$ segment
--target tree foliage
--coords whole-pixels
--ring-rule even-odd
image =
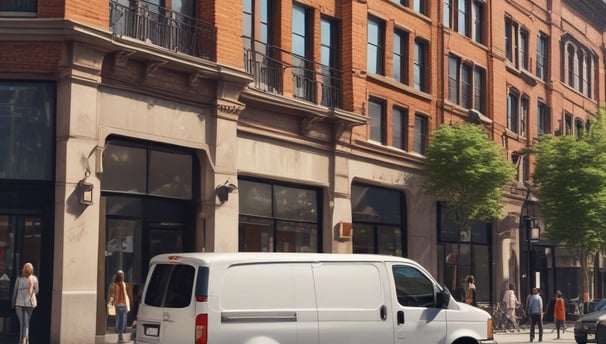
[[[536,164],[533,176],[533,183],[540,202],[540,207],[545,223],[545,235],[571,250],[581,262],[582,267],[586,272],[587,258],[593,256],[606,246],[606,126],[604,122],[604,111],[600,111],[596,119],[591,122],[590,131],[580,134],[559,136],[545,135],[532,150],[536,157]],[[584,277],[583,291],[587,292],[587,282]]]
[[[433,132],[431,142],[428,148],[424,168],[429,178],[423,187],[426,193],[433,196],[445,204],[448,216],[458,225],[461,230],[470,231],[474,221],[490,221],[496,218],[502,218],[503,197],[502,188],[514,179],[516,172],[512,164],[504,159],[504,153],[496,143],[489,138],[484,129],[479,126],[468,123],[462,123],[451,125],[443,125]]]

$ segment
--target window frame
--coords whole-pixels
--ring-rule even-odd
[[[385,22],[375,16],[369,15],[367,18],[368,27],[367,32],[367,70],[369,74],[385,75],[385,63],[384,59],[385,53]],[[371,22],[376,28],[376,36],[371,37]],[[371,56],[375,61],[374,65],[371,62]],[[373,50],[375,54],[372,54]]]
[[[418,154],[425,155],[427,150],[429,130],[429,118],[427,115],[420,113],[415,113],[414,131],[413,144],[413,152]]]
[[[414,43],[414,56],[413,79],[414,89],[423,92],[429,92],[428,82],[429,58],[429,42],[422,38],[416,36]]]

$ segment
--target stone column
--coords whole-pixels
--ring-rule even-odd
[[[63,63],[57,89],[57,122],[55,210],[54,249],[51,332],[50,343],[94,343],[96,323],[98,254],[100,181],[96,176],[97,132],[97,87],[100,82],[100,74],[104,53],[84,44],[73,42],[67,42],[64,50]],[[83,179],[94,185],[93,205],[81,204],[77,194],[77,184]]]
[[[244,108],[244,104],[238,101],[239,94],[243,89],[243,83],[218,80],[217,87],[216,114],[211,121],[209,137],[209,160],[210,168],[205,168],[206,173],[204,179],[205,201],[203,207],[205,230],[204,250],[215,252],[238,252],[239,197],[237,189],[233,189],[230,185],[238,186],[237,159],[237,121],[240,113]],[[228,199],[222,202],[217,196],[217,189],[222,186],[226,186],[231,190],[227,194]]]

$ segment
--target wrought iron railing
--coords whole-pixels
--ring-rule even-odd
[[[37,0],[4,0],[0,2],[0,12],[33,12],[33,13],[37,12]]]
[[[251,43],[255,43],[256,49],[250,48],[244,48],[244,61],[246,71],[253,75],[253,88],[263,91],[283,94],[284,84],[289,77],[293,85],[293,96],[298,99],[302,99],[317,104],[332,108],[342,108],[342,71],[307,59],[277,47],[265,45],[257,41],[253,42],[245,37],[245,47],[251,47]],[[281,55],[290,57],[290,63],[286,63],[273,57]],[[264,49],[264,53],[258,51]]]
[[[110,29],[114,34],[133,38],[160,46],[168,49],[186,54],[211,60],[215,60],[215,54],[216,30],[214,26],[199,20],[145,1],[131,2],[135,5],[127,6],[119,3],[115,0],[110,1]]]

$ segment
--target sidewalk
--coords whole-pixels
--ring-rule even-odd
[[[554,323],[548,323],[544,324],[543,339],[542,343],[547,343],[571,344],[576,343],[574,336],[574,322],[568,321],[566,324],[566,330],[564,333],[560,332],[560,339],[556,339],[557,334],[556,332]],[[530,343],[530,333],[529,328],[524,328],[520,332],[508,333],[500,332],[493,334],[498,344],[521,343]],[[535,327],[535,334],[534,343],[538,343],[538,329]]]

